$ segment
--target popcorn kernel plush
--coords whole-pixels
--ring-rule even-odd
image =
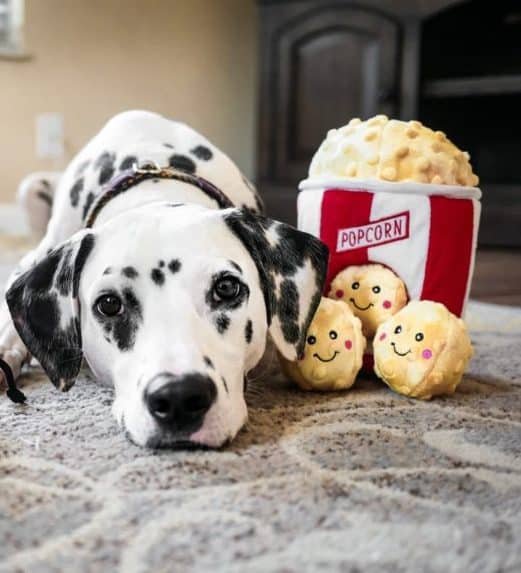
[[[470,339],[463,321],[450,312],[443,304],[430,301],[412,301],[378,328],[373,345],[375,365],[375,372],[385,383],[395,391],[410,397],[428,400],[434,396],[453,393],[460,382],[473,352]]]
[[[355,315],[361,320],[364,335],[368,338],[372,338],[378,326],[406,305],[407,301],[407,293],[403,281],[389,269],[379,264],[351,266],[343,270],[333,279],[328,296],[334,299],[341,300],[348,304]]]
[[[362,333],[361,322],[351,311],[348,305],[343,302],[322,298],[321,302],[308,330],[303,356],[296,362],[290,362],[279,356],[282,368],[286,375],[304,390],[313,390],[326,391],[347,389],[352,386],[362,365],[363,355],[366,345],[366,341]]]

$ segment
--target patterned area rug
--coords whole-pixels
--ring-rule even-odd
[[[17,407],[0,395],[0,571],[50,572],[163,572],[180,571],[265,572],[348,571],[357,572],[518,572],[521,565],[521,309],[471,303],[468,316],[476,352],[468,375],[455,396],[424,403],[395,395],[376,380],[360,380],[350,392],[325,395],[299,392],[273,370],[251,384],[247,397],[251,420],[232,445],[221,451],[146,451],[129,444],[118,430],[110,414],[111,392],[84,376],[68,395],[57,392],[37,369],[30,372],[22,380],[29,404]],[[12,262],[5,256],[0,271],[3,278]]]

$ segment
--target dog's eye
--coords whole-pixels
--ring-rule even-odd
[[[381,292],[381,288],[378,286],[374,286],[372,289],[372,291],[376,294],[380,293]]]
[[[423,333],[419,332],[415,335],[415,340],[419,342],[421,342],[424,338],[424,337]]]
[[[106,294],[101,296],[96,300],[95,305],[96,310],[102,315],[109,317],[113,317],[121,313],[123,309],[123,305],[121,299],[117,295],[111,294]]]
[[[214,285],[213,290],[213,296],[215,300],[220,301],[230,301],[236,298],[240,293],[241,289],[241,285],[240,281],[236,278],[232,276],[226,276],[217,280]]]
[[[336,340],[338,335],[336,331],[332,330],[329,333],[329,337],[334,340],[335,338]]]
[[[357,290],[359,288],[360,284],[359,282],[354,282],[353,284],[352,282],[352,287],[351,287],[353,290]]]
[[[399,325],[395,328],[394,333],[396,334],[400,334],[402,330],[402,327]]]

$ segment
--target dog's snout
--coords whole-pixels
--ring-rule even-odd
[[[161,375],[155,378],[149,385],[149,389],[145,394],[146,405],[150,413],[159,424],[175,431],[192,430],[200,423],[216,398],[217,392],[214,382],[207,376],[200,374],[195,373],[178,377],[167,375]]]

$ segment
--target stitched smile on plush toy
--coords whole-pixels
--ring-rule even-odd
[[[399,356],[403,357],[407,355],[412,352],[411,349],[404,353],[399,352],[396,348],[396,346],[394,342],[391,342],[391,345],[393,348],[394,353],[398,355]]]
[[[334,353],[332,357],[328,359],[324,359],[321,357],[320,357],[318,353],[314,353],[313,356],[314,357],[318,358],[320,361],[325,362],[330,362],[334,360],[339,353],[338,351],[334,351]]]
[[[361,311],[365,311],[375,305],[373,303],[369,303],[366,307],[362,307],[357,304],[354,298],[351,298],[349,299],[357,309]]]

